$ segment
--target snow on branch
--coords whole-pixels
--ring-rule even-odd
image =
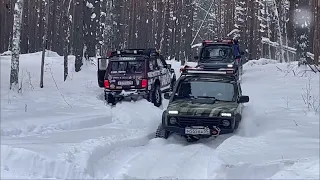
[[[269,39],[270,38],[262,37],[261,41],[263,44],[267,44],[273,47],[277,48],[279,47],[279,43],[278,42],[274,42]],[[282,48],[287,51],[292,52],[290,53],[296,54],[296,48],[293,48],[288,46],[282,45]],[[308,57],[310,57],[313,61],[314,59],[314,54],[313,54],[309,52],[307,52]]]

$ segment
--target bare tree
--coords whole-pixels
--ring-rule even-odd
[[[47,41],[48,27],[49,14],[49,10],[50,2],[49,4],[48,0],[43,0],[44,4],[45,2],[46,11],[45,9],[43,17],[45,18],[44,33],[43,37],[42,52],[41,67],[40,84],[40,88],[43,88],[44,69],[45,53],[47,45]]]
[[[83,20],[84,6],[85,5],[83,0],[76,0],[75,3],[75,10],[74,15],[76,15],[78,17],[73,19],[75,19],[74,24],[74,45],[76,58],[75,61],[75,71],[78,72],[80,71],[83,64],[83,59],[84,41]]]
[[[71,14],[70,16],[70,12],[71,4],[72,0],[65,0],[63,4],[68,7],[67,10],[64,11],[63,18],[63,25],[64,43],[63,51],[64,59],[64,81],[66,81],[68,74],[68,55],[69,51],[68,49],[69,45],[70,29],[70,22],[72,18]]]
[[[320,0],[315,0],[314,15],[314,38],[313,36],[314,42],[313,46],[314,60],[315,64],[319,65],[320,47]]]
[[[19,69],[19,64],[20,46],[20,42],[21,28],[22,20],[23,4],[23,0],[17,0],[17,1],[14,8],[14,18],[13,29],[12,48],[11,68],[10,79],[10,89],[18,90]]]

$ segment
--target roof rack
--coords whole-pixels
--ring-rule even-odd
[[[217,39],[213,41],[211,40],[203,40],[202,42],[202,46],[213,44],[220,43],[230,44],[234,44],[234,39],[230,38],[223,38],[221,39]]]
[[[154,48],[150,48],[146,49],[125,49],[114,51],[111,52],[109,57],[117,56],[132,55],[140,55],[149,56],[149,57],[153,55],[157,55],[160,53]]]
[[[234,39],[230,38],[223,38],[216,41],[218,42],[230,44],[234,44]]]
[[[201,74],[221,75],[226,76],[235,76],[233,68],[225,68],[213,69],[205,67],[205,68],[199,66],[195,67],[185,66],[181,68],[180,69],[181,75]]]
[[[202,46],[204,46],[208,44],[213,44],[215,42],[211,40],[203,40],[202,42]]]

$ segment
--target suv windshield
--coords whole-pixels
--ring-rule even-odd
[[[235,93],[234,92],[234,85],[230,83],[219,82],[201,81],[190,81],[188,82],[183,82],[179,84],[176,95],[175,94],[176,99],[195,98],[215,98],[216,100],[225,101],[233,101]]]
[[[205,47],[204,48],[201,55],[201,59],[206,60],[212,60],[217,61],[225,60],[229,61],[233,59],[233,53],[232,46],[226,45],[214,45]]]
[[[111,74],[120,73],[133,74],[142,73],[144,69],[144,62],[146,61],[111,61],[109,65],[110,67],[110,72]]]

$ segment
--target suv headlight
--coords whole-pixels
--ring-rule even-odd
[[[226,117],[231,117],[233,115],[230,113],[222,113],[219,115]]]
[[[170,110],[169,109],[168,114],[175,114],[175,115],[179,113],[178,111],[174,110]]]

